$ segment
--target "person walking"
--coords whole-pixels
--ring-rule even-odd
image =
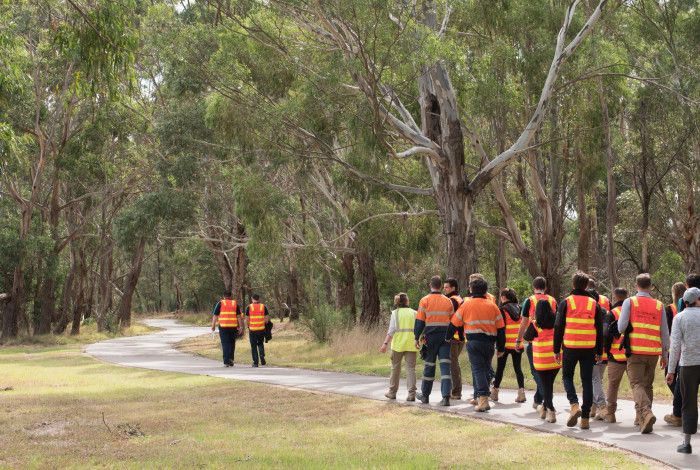
[[[557,312],[554,333],[554,351],[556,360],[562,363],[562,374],[564,386],[571,408],[567,424],[568,428],[575,426],[581,417],[580,429],[589,429],[590,412],[593,398],[592,374],[594,364],[600,360],[603,347],[603,318],[602,309],[586,290],[588,283],[588,275],[582,272],[576,272],[572,279],[573,289],[570,295],[560,303]],[[574,383],[574,372],[578,364],[583,392],[583,401],[580,407]]]
[[[390,387],[385,396],[390,399],[395,399],[399,386],[402,362],[405,357],[408,394],[405,401],[414,402],[416,397],[416,359],[418,350],[413,339],[413,333],[415,325],[416,311],[410,308],[407,294],[400,293],[395,296],[394,302],[396,309],[392,311],[386,337],[380,349],[380,353],[385,353],[390,342],[391,344],[391,364]]]
[[[243,325],[240,308],[235,299],[233,300],[230,292],[225,292],[222,299],[214,307],[212,313],[212,332],[216,331],[217,322],[219,327],[219,335],[221,343],[223,356],[223,362],[225,367],[231,367],[234,365],[235,343]]]
[[[680,385],[678,382],[678,370],[675,369],[673,377],[676,379],[668,385],[673,395],[673,406],[672,413],[664,416],[664,421],[671,426],[678,427],[682,426],[682,397]],[[679,311],[678,305],[683,303],[683,295],[686,290],[686,284],[677,281],[672,287],[672,302],[666,306],[665,312],[670,335],[672,336],[672,327],[673,321]],[[668,369],[665,371],[668,376]]]
[[[592,374],[593,394],[593,401],[590,413],[590,417],[594,419],[603,420],[605,415],[606,399],[605,392],[603,386],[603,380],[605,372],[607,368],[608,358],[604,348],[600,360],[595,363]],[[611,307],[610,302],[608,298],[598,293],[596,289],[595,279],[589,278],[587,290],[590,296],[594,298],[602,310],[603,316],[607,315]]]
[[[543,403],[540,407],[540,417],[550,423],[556,423],[556,411],[553,404],[554,382],[562,365],[555,359],[554,348],[554,328],[556,318],[554,309],[547,299],[537,301],[533,320],[524,336],[532,345],[534,365],[542,384],[542,391]]]
[[[653,385],[655,374],[655,368],[661,356],[660,364],[662,369],[666,366],[669,343],[669,336],[666,316],[663,312],[663,304],[651,296],[652,281],[649,274],[643,273],[636,276],[636,286],[637,294],[625,300],[622,306],[618,326],[619,332],[625,332],[629,337],[629,347],[627,365],[627,372],[632,389],[636,413],[636,420],[643,434],[652,433],[656,418],[652,412],[653,396]],[[628,325],[632,328],[627,331]]]
[[[532,282],[533,294],[523,302],[521,313],[521,323],[520,328],[516,342],[516,349],[523,350],[523,336],[530,324],[535,322],[535,315],[536,305],[539,300],[547,300],[550,304],[554,312],[557,308],[556,298],[546,294],[547,282],[544,277],[535,277]],[[543,397],[541,385],[537,371],[534,366],[532,346],[528,341],[528,345],[524,348],[528,359],[531,374],[536,385],[536,390],[533,399],[533,408],[541,412],[539,409],[543,401]]]
[[[499,308],[486,296],[488,287],[487,283],[480,278],[470,282],[471,299],[463,303],[452,319],[447,331],[446,341],[450,340],[456,329],[463,326],[467,340],[467,351],[474,378],[474,395],[477,401],[475,411],[484,412],[490,409],[489,400],[489,386],[491,370],[491,365],[495,347],[498,351],[499,359],[505,352],[505,324]]]
[[[452,384],[451,399],[458,400],[462,400],[462,387],[461,368],[459,362],[459,357],[463,350],[465,345],[464,331],[461,327],[454,335],[450,342],[450,360]],[[444,295],[450,299],[453,305],[454,312],[458,309],[464,301],[459,294],[459,286],[457,280],[453,278],[449,278],[444,282],[443,291]]]
[[[420,300],[414,328],[415,347],[420,350],[420,342],[422,335],[425,338],[427,353],[424,359],[424,369],[421,390],[415,397],[424,404],[428,404],[435,377],[436,362],[440,365],[442,399],[440,403],[441,406],[450,406],[450,397],[452,386],[450,371],[450,339],[454,332],[446,339],[446,333],[454,312],[452,301],[441,293],[442,281],[440,276],[433,276],[430,281],[430,293]]]
[[[259,301],[260,298],[258,294],[252,294],[252,303],[247,307],[246,312],[249,334],[249,339],[251,347],[252,361],[253,359],[252,367],[257,367],[260,365],[266,365],[264,342],[265,338],[265,325],[269,320],[269,313],[267,307]]]
[[[522,354],[522,349],[518,349],[516,343],[519,333],[521,312],[517,300],[516,292],[513,289],[507,288],[501,291],[500,296],[501,304],[500,308],[505,324],[505,351],[504,355],[498,358],[496,372],[493,386],[490,397],[493,401],[499,401],[499,391],[509,355],[510,356],[518,385],[518,391],[515,403],[522,403],[526,401],[524,385],[524,377],[521,366]]]
[[[700,383],[700,289],[692,287],[686,290],[682,298],[687,307],[677,315],[673,322],[669,360],[669,372],[666,378],[666,383],[680,382],[682,397],[682,416],[683,442],[677,449],[678,453],[692,454],[691,436],[697,432],[698,420],[698,391]],[[676,376],[677,365],[679,367],[680,381]]]
[[[628,291],[623,288],[616,288],[613,292],[613,304],[611,310],[605,315],[604,324],[605,352],[606,350],[608,361],[608,383],[605,412],[603,418],[606,423],[616,423],[617,400],[619,389],[622,379],[626,372],[627,368],[627,358],[625,349],[623,344],[625,340],[624,335],[620,335],[617,326],[617,322],[620,316],[622,304],[628,295]]]

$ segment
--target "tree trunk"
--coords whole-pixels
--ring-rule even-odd
[[[127,275],[124,282],[123,293],[118,310],[118,320],[119,326],[123,328],[131,326],[132,301],[135,290],[139,279],[145,253],[146,237],[141,237],[137,242],[131,257],[131,270]]]
[[[76,267],[77,285],[74,291],[76,295],[73,304],[72,325],[70,335],[78,335],[80,332],[80,326],[85,311],[86,303],[86,266],[87,266],[84,247],[78,247],[77,259],[78,259]]]
[[[577,201],[578,223],[579,228],[577,265],[578,270],[588,273],[590,266],[590,260],[589,256],[590,248],[590,225],[588,215],[588,210],[586,198],[586,187],[584,179],[583,170],[581,167],[581,151],[578,147],[576,150],[577,160]]]
[[[495,264],[494,268],[496,275],[496,287],[499,294],[502,289],[507,288],[507,255],[506,240],[499,236],[497,250],[495,260]]]
[[[607,187],[606,221],[606,267],[610,282],[611,290],[619,286],[619,280],[616,269],[614,250],[614,230],[617,218],[616,201],[616,185],[614,175],[614,170],[615,156],[613,151],[610,120],[609,112],[604,92],[603,81],[602,77],[598,77],[598,93],[601,110],[605,153],[606,157]]]
[[[356,305],[354,285],[355,279],[354,256],[352,253],[343,253],[342,257],[340,277],[337,287],[337,307],[340,309],[348,309],[350,317],[354,321],[356,317]]]
[[[290,264],[288,279],[289,283],[287,298],[287,302],[290,314],[289,313],[290,320],[298,320],[300,315],[301,305],[301,298],[302,298],[300,282],[297,270],[293,260]]]
[[[362,284],[362,299],[360,317],[360,323],[367,326],[374,325],[378,323],[380,319],[380,303],[378,289],[378,282],[375,270],[375,262],[373,256],[364,248],[361,247],[357,255],[358,263],[358,268],[360,272]]]

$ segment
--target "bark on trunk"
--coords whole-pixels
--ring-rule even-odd
[[[606,160],[607,184],[607,200],[605,220],[606,230],[606,267],[610,281],[611,289],[618,287],[619,283],[619,279],[616,268],[614,249],[614,229],[617,220],[616,199],[616,192],[617,190],[614,175],[614,171],[615,157],[612,144],[611,128],[609,112],[605,96],[602,77],[598,77],[598,92],[601,109],[604,143]]]
[[[495,261],[496,285],[498,293],[507,286],[507,255],[506,240],[502,238],[498,238],[498,246]]]
[[[380,319],[380,305],[378,289],[378,282],[375,270],[375,261],[373,257],[365,248],[361,248],[358,253],[358,266],[362,281],[362,300],[360,318],[360,323],[367,326],[376,325]]]
[[[118,321],[120,328],[129,327],[131,323],[131,316],[132,300],[139,278],[143,262],[145,252],[146,238],[142,237],[137,242],[131,258],[131,270],[127,275],[124,282],[123,293],[118,310]]]
[[[337,288],[337,307],[340,309],[348,309],[350,317],[353,321],[356,317],[356,306],[354,285],[355,279],[354,256],[352,253],[343,253],[342,257],[340,277]]]
[[[579,171],[577,173],[577,201],[578,223],[579,228],[577,265],[579,270],[588,273],[590,265],[589,251],[590,235],[590,226],[588,218],[588,209],[586,199],[586,187],[581,166],[581,151],[577,148],[577,166]]]
[[[289,271],[288,284],[287,302],[289,309],[289,316],[290,320],[298,320],[300,315],[301,306],[303,294],[301,292],[301,286],[298,273],[293,261],[291,262]]]

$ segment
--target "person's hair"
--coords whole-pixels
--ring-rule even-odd
[[[457,292],[459,291],[459,287],[458,282],[455,278],[447,278],[445,281],[445,283],[449,285]]]
[[[408,307],[409,305],[409,300],[407,294],[402,292],[402,293],[397,294],[394,298],[394,303],[396,307]]]
[[[651,276],[647,273],[642,273],[638,275],[637,276],[635,280],[637,288],[638,287],[642,289],[647,289],[651,288],[652,284]]]
[[[672,285],[672,297],[674,305],[677,305],[678,301],[679,300],[683,298],[683,296],[684,292],[685,294],[686,288],[685,284],[681,282],[678,282]]]
[[[547,284],[547,282],[545,278],[541,276],[540,276],[533,278],[532,286],[534,289],[541,290],[546,290]]]
[[[433,276],[430,281],[430,287],[433,289],[437,289],[435,290],[442,288],[442,281],[440,276]]]
[[[700,274],[694,273],[690,273],[686,278],[686,284],[688,288],[692,287],[696,287],[700,288]]]
[[[475,280],[484,280],[485,282],[485,279],[483,275],[479,273],[474,273],[470,275],[469,280],[471,286],[471,282]]]
[[[614,289],[613,294],[614,300],[617,302],[625,300],[628,296],[628,294],[629,294],[627,289],[619,287]]]
[[[488,285],[486,281],[482,279],[473,279],[469,285],[471,294],[477,296],[485,296],[488,290]]]
[[[593,290],[597,288],[596,281],[591,277],[590,276],[588,281],[587,288],[587,289],[591,289]]]
[[[259,301],[260,297],[259,294],[256,293],[252,295],[252,299],[256,301]]]
[[[589,276],[585,273],[581,271],[577,271],[572,277],[572,284],[574,289],[584,290],[587,288],[589,280]]]
[[[516,303],[518,302],[516,293],[513,289],[509,288],[505,288],[500,291],[500,296],[505,298],[510,302]]]
[[[226,298],[230,298],[232,297],[232,293],[229,291],[224,291],[223,293],[223,297]]]
[[[537,302],[535,309],[535,318],[537,326],[543,329],[550,329],[554,328],[555,320],[555,314],[548,300],[542,299]]]

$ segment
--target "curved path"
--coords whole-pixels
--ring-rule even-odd
[[[120,338],[97,343],[86,347],[87,354],[103,361],[125,366],[174,372],[205,375],[228,379],[244,380],[306,390],[325,392],[385,401],[384,395],[389,381],[381,377],[274,367],[255,368],[239,365],[232,368],[224,368],[220,362],[177,351],[173,346],[184,339],[209,333],[210,328],[181,325],[174,319],[145,320],[147,325],[163,329],[158,332],[146,335]],[[609,424],[592,420],[590,430],[586,431],[566,427],[564,422],[567,415],[568,403],[564,394],[555,394],[555,406],[559,411],[556,424],[548,424],[539,419],[531,406],[531,401],[522,405],[514,404],[515,391],[501,390],[500,401],[487,413],[477,413],[463,401],[453,401],[453,406],[446,408],[432,405],[410,404],[400,399],[396,403],[412,406],[419,406],[437,411],[508,423],[618,447],[678,468],[700,469],[700,456],[678,454],[675,450],[680,441],[680,429],[667,426],[663,421],[662,416],[672,410],[669,404],[658,404],[654,406],[657,421],[653,434],[642,435],[633,427],[634,407],[632,401],[622,400],[618,405],[621,409],[617,414],[619,424]],[[693,442],[700,453],[700,437]],[[405,392],[403,383],[400,394]]]

